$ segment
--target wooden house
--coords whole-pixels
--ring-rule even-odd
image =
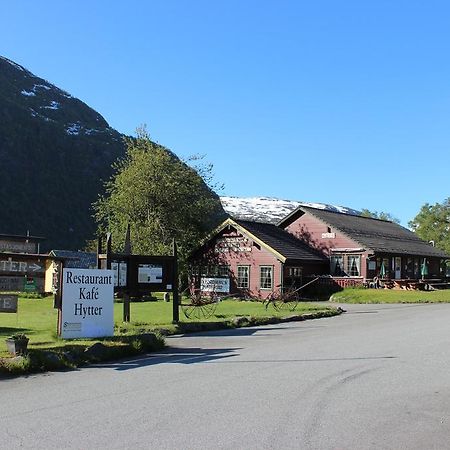
[[[222,223],[211,235],[207,242],[193,254],[191,259],[192,269],[197,285],[204,290],[213,288],[217,293],[265,298],[279,285],[301,285],[307,277],[328,273],[328,258],[320,252],[310,247],[305,243],[283,229],[272,224],[238,220],[229,218]]]
[[[436,278],[445,277],[445,261],[450,258],[445,252],[422,240],[411,231],[395,223],[388,221],[336,212],[327,210],[301,206],[279,222],[278,226],[284,229],[313,248],[321,252],[329,261],[329,274],[336,279],[342,278],[344,286],[348,284],[356,284],[375,277],[388,278],[395,280],[405,279]]]

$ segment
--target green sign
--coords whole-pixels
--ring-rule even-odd
[[[25,281],[24,286],[24,291],[27,292],[36,292],[36,283],[33,279],[32,281]]]

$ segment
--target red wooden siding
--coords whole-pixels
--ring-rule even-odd
[[[235,230],[234,228],[230,230],[224,230],[208,242],[207,246],[204,250],[201,259],[197,258],[194,264],[199,263],[203,267],[207,265],[219,266],[228,265],[230,270],[230,293],[235,294],[240,294],[253,297],[265,298],[271,293],[273,289],[260,289],[260,266],[269,266],[273,267],[273,288],[281,283],[282,277],[281,273],[282,267],[281,261],[271,252],[262,246],[253,241],[250,237]],[[238,289],[237,284],[238,266],[249,266],[249,286],[248,290]]]
[[[287,226],[286,230],[305,242],[312,247],[320,251],[328,257],[331,255],[331,249],[335,248],[340,249],[362,249],[361,245],[331,226],[329,226],[309,213],[305,212],[304,214],[297,218],[294,222]],[[361,277],[367,277],[367,256],[368,252],[356,251],[353,253],[361,255]]]

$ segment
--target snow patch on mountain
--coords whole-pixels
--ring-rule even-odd
[[[36,96],[36,94],[32,91],[26,91],[24,88],[21,92],[22,95],[31,97],[32,96]]]
[[[347,214],[360,215],[359,211],[347,207],[318,203],[305,202],[286,200],[268,197],[256,197],[242,198],[238,197],[222,196],[220,199],[224,210],[231,216],[238,219],[269,223],[277,223],[291,213],[300,206],[305,206],[318,209],[324,209]]]
[[[66,133],[69,135],[78,135],[80,131],[81,127],[82,126],[78,123],[71,123],[73,124],[69,124],[69,125],[66,129]]]
[[[45,109],[50,109],[55,110],[59,109],[60,103],[56,101],[51,101],[50,105],[45,106],[41,107]]]
[[[42,84],[36,84],[33,86],[33,90],[35,93],[36,89],[37,89],[41,88],[47,90],[47,91],[52,89],[50,88],[52,87]]]

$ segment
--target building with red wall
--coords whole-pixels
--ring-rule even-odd
[[[203,289],[202,283],[215,284],[216,291],[252,297],[265,298],[277,287],[301,286],[317,275],[321,276],[320,284],[343,287],[366,284],[375,278],[395,280],[417,280],[421,278],[436,279],[445,277],[445,263],[450,257],[444,252],[416,236],[413,232],[393,222],[306,206],[300,206],[282,220],[277,225],[229,218],[215,230],[205,244],[197,250],[191,259],[196,287]]]
[[[426,267],[427,278],[440,278],[445,276],[445,262],[449,257],[445,252],[424,241],[409,230],[393,222],[303,206],[298,208],[281,221],[278,225],[319,251],[328,258],[330,263],[329,272],[332,277],[344,277],[362,280],[378,277],[396,279],[421,279],[424,263]]]
[[[229,218],[216,229],[206,243],[194,253],[191,259],[192,267],[192,273],[197,287],[201,287],[203,283],[214,283],[218,293],[260,298],[266,298],[273,290],[281,285],[300,285],[311,276],[324,274],[328,273],[328,261],[326,257],[289,233],[276,225],[256,222],[236,220]]]

